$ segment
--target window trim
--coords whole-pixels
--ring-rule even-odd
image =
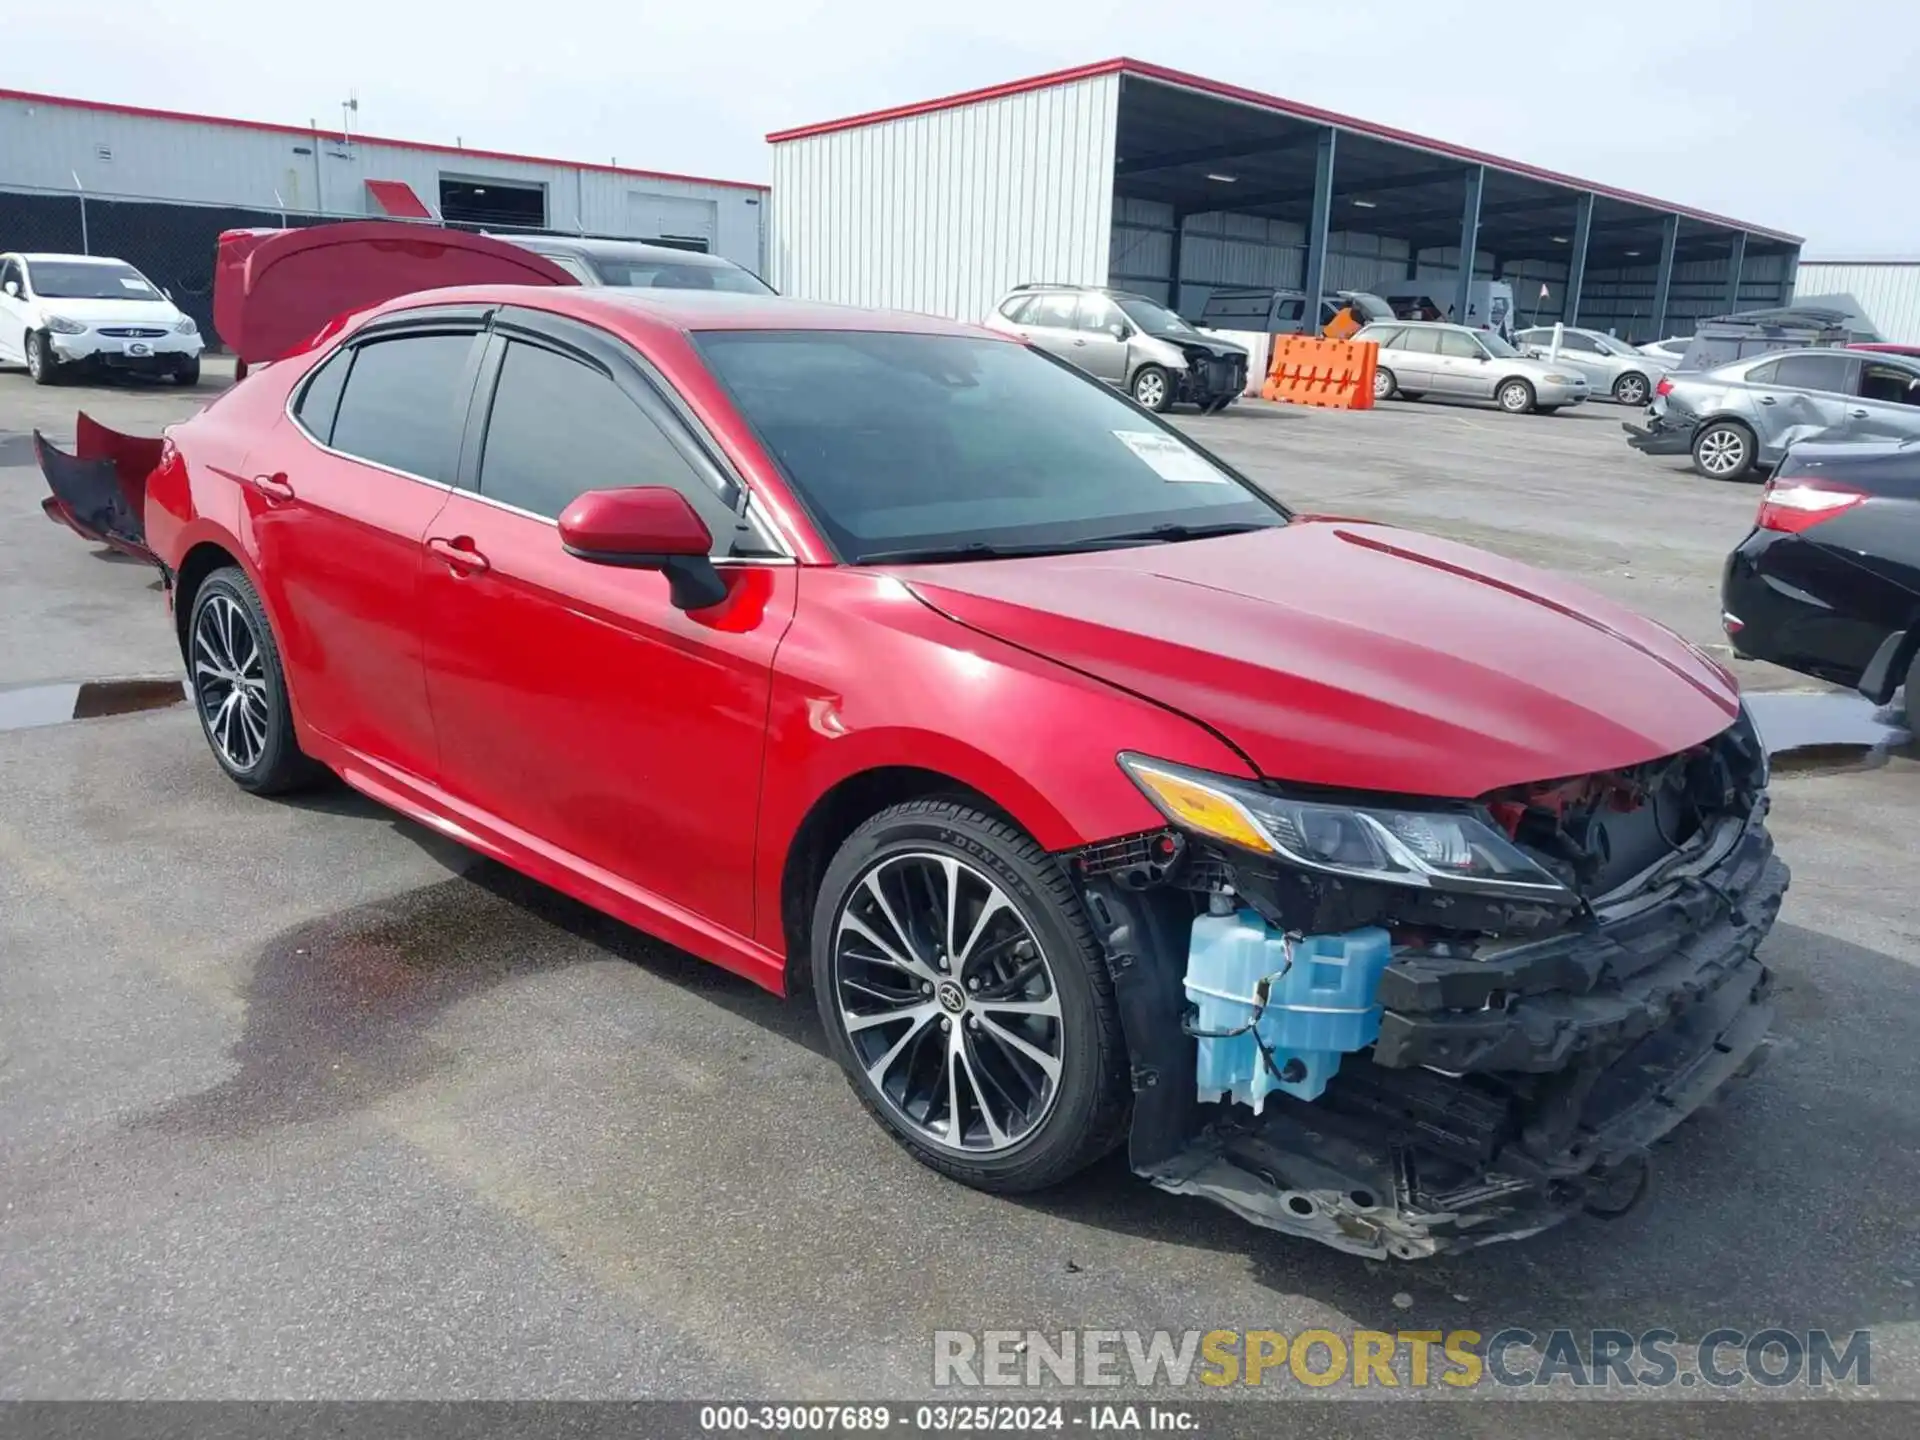
[[[295,408],[321,368],[343,349],[357,349],[364,343],[443,333],[468,333],[470,341],[482,337],[489,307],[461,306],[402,312],[394,317],[382,317],[339,339],[290,389],[282,412],[306,441],[325,454],[448,492],[458,488],[452,484],[333,447],[330,440],[322,442],[303,424]],[[471,344],[461,373],[469,408],[484,346]],[[456,475],[460,452],[455,451]],[[334,407],[336,427],[339,406]]]
[[[603,329],[565,316],[520,306],[502,306],[491,314],[462,433],[454,489],[463,495],[556,527],[558,521],[484,494],[478,485],[485,439],[507,343],[531,343],[603,374],[643,412],[699,479],[710,486],[717,502],[744,521],[769,555],[709,554],[713,564],[797,564],[792,547],[770,522],[752,491],[656,367],[623,339]]]

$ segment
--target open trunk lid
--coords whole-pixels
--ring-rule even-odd
[[[221,233],[215,273],[214,318],[221,341],[247,366],[278,359],[298,349],[337,316],[417,291],[476,284],[573,285],[576,281],[546,257],[486,236],[457,230],[385,221],[353,221],[286,230],[243,229]]]

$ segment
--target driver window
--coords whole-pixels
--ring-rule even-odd
[[[1861,398],[1886,403],[1913,405],[1920,405],[1920,374],[1900,367],[1878,363],[1868,363],[1863,367],[1858,392]]]
[[[1443,330],[1438,333],[1439,353],[1445,356],[1460,358],[1480,358],[1484,353],[1476,340],[1466,334],[1457,331]]]

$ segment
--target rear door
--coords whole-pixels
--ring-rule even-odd
[[[1085,368],[1086,351],[1084,333],[1079,326],[1079,293],[1072,291],[1051,291],[1037,294],[1021,313],[1016,324],[1020,333],[1038,347]]]
[[[314,369],[294,391],[289,414],[246,459],[243,490],[269,604],[278,621],[296,702],[309,725],[376,764],[430,782],[438,770],[434,732],[428,708],[418,622],[423,538],[448,496],[459,453],[462,425],[480,357],[485,309],[466,307],[407,315],[363,330]]]
[[[793,610],[797,568],[738,516],[745,490],[669,400],[664,381],[623,343],[592,327],[533,311],[509,310],[498,317],[468,420],[458,488],[430,529],[420,608],[444,788],[454,799],[572,869],[596,872],[744,934],[752,932],[750,875],[773,651]],[[656,572],[594,564],[566,554],[554,523],[565,506],[587,489],[668,485],[686,494],[715,537],[715,558],[733,595],[715,611],[690,614],[671,605],[666,580]]]
[[[1436,391],[1447,394],[1439,373],[1439,329],[1410,325],[1404,329],[1389,352],[1383,352],[1379,360],[1392,370],[1401,390],[1422,393]]]
[[[1762,461],[1774,463],[1787,446],[1800,441],[1846,439],[1845,427],[1853,422],[1847,411],[1860,408],[1853,395],[1859,363],[1855,357],[1839,350],[1810,350],[1785,353],[1748,371],[1746,381],[1753,400],[1752,411],[1758,423]]]

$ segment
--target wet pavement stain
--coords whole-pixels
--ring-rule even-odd
[[[788,1006],[764,990],[491,862],[480,861],[465,875],[289,930],[263,948],[246,991],[245,1030],[232,1051],[236,1072],[209,1090],[179,1098],[134,1120],[131,1128],[236,1138],[356,1112],[460,1062],[460,1056],[431,1038],[435,1019],[453,1006],[511,981],[604,960],[626,960],[778,1032],[806,1025],[811,1006]]]
[[[187,690],[181,679],[139,678],[41,684],[0,690],[0,731],[34,728],[96,718],[169,708],[187,701]]]
[[[1774,771],[1780,774],[1830,772],[1879,768],[1893,759],[1920,759],[1920,743],[1898,705],[1878,707],[1861,695],[1839,692],[1748,692],[1746,702],[1769,753]]]

